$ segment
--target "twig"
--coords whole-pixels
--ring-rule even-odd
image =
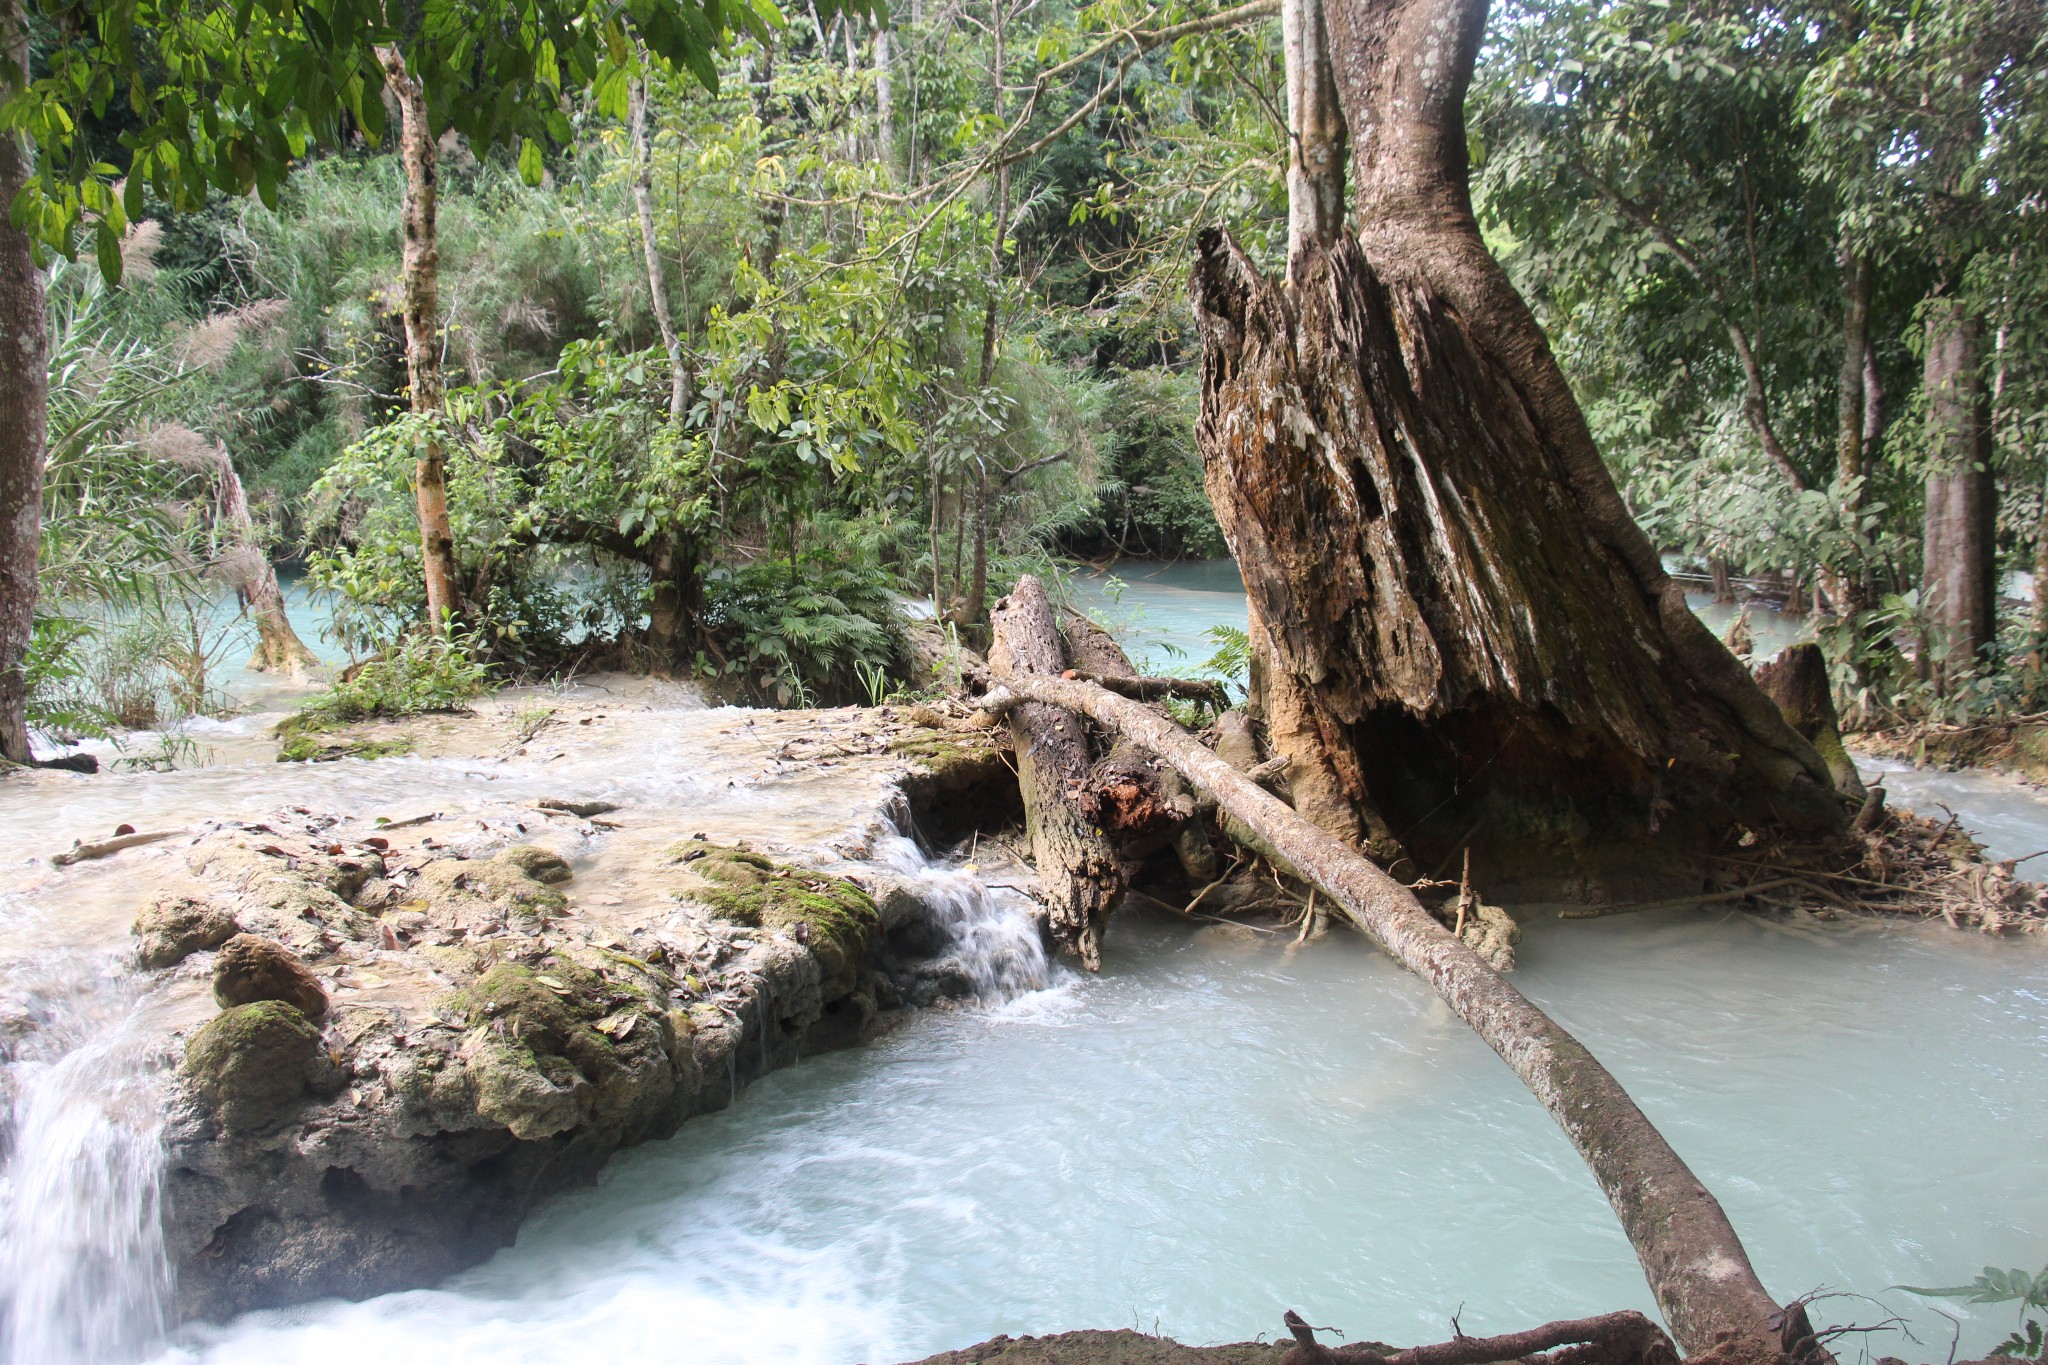
[[[126,834],[105,841],[89,844],[75,844],[73,848],[55,856],[50,860],[54,866],[69,866],[84,861],[103,858],[128,848],[151,844],[190,832],[183,828],[170,830]]]

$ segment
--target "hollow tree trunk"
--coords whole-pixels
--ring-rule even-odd
[[[27,662],[38,590],[37,572],[47,416],[47,334],[42,271],[35,264],[31,239],[4,215],[33,173],[33,152],[25,138],[0,132],[0,760],[26,764],[32,761],[27,725]],[[27,65],[27,19],[21,0],[0,0],[0,60],[6,61],[11,77],[20,78]]]
[[[1981,370],[1982,324],[1958,299],[1936,299],[1928,311],[1923,387],[1926,395],[1930,467],[1925,484],[1924,599],[1938,677],[1974,666],[1995,637],[1995,486],[1990,468],[1990,429]]]
[[[1326,764],[1355,825],[1388,829],[1422,875],[1441,874],[1467,847],[1490,899],[1633,896],[1684,890],[1702,875],[1701,856],[1735,823],[1832,832],[1844,818],[1825,765],[1693,614],[1621,501],[1542,331],[1482,242],[1470,207],[1462,103],[1485,18],[1486,0],[1362,0],[1326,11],[1364,233],[1299,261],[1294,290],[1277,288],[1221,233],[1203,236],[1191,286],[1205,341],[1200,439],[1209,491],[1271,647],[1267,674],[1291,678],[1308,713],[1293,734],[1273,726],[1274,747],[1295,765]]]
[[[1127,874],[1117,850],[1098,823],[1098,810],[1081,808],[1091,789],[1092,760],[1085,728],[1076,716],[1053,707],[1031,705],[1016,707],[1010,717],[1019,780],[1041,893],[1048,908],[1053,939],[1092,972],[1100,968],[1100,930],[1127,890]],[[999,680],[1033,675],[1056,676],[1066,668],[1058,622],[1040,583],[1028,574],[996,607],[994,640],[989,655],[990,670]]]
[[[403,56],[395,47],[379,48],[388,86],[401,110],[400,150],[406,176],[402,234],[402,306],[411,408],[414,413],[439,416],[444,406],[444,390],[439,351],[437,207],[438,151],[419,82],[406,72]],[[436,433],[425,442],[415,468],[415,490],[421,539],[427,614],[433,629],[442,630],[460,611],[447,492],[444,446]]]
[[[1279,801],[1156,711],[1087,683],[1018,674],[984,698],[984,705],[998,711],[1034,706],[1082,715],[1171,764],[1186,780],[1273,847],[1333,900],[1352,922],[1423,979],[1507,1062],[1572,1141],[1611,1203],[1637,1255],[1674,1338],[1691,1353],[1714,1349],[1719,1362],[1777,1362],[1782,1354],[1776,1303],[1764,1289],[1723,1209],[1616,1081],[1586,1048],[1427,912],[1410,890]]]

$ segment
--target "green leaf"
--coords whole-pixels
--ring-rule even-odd
[[[524,138],[518,156],[518,170],[523,181],[529,186],[539,186],[542,180],[544,171],[544,159],[539,145],[532,138]]]

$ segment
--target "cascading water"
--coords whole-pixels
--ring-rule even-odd
[[[894,825],[871,846],[868,861],[914,884],[916,897],[931,914],[931,929],[943,940],[938,969],[952,978],[953,992],[985,1004],[996,1004],[1049,985],[1058,969],[1049,961],[1031,903],[1019,892],[991,887],[971,871],[932,862],[912,839],[896,832]]]
[[[162,1336],[170,1279],[159,1218],[163,1061],[147,1032],[134,1027],[143,984],[117,955],[56,952],[14,967],[3,986],[6,999],[24,1004],[23,1011],[0,1022],[12,1035],[4,1070],[6,1103],[4,1164],[0,1164],[0,1294],[5,1296],[0,1356],[14,1365],[104,1365],[136,1357]]]

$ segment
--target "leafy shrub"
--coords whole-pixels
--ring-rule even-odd
[[[405,638],[390,653],[362,664],[327,692],[312,701],[279,729],[296,733],[361,720],[457,709],[484,692],[491,670],[477,659],[481,643],[480,632],[456,630],[445,636],[421,630]]]
[[[722,667],[710,669],[736,684],[744,695],[758,703],[785,706],[849,704],[875,694],[883,675],[894,675],[900,667],[902,623],[893,580],[878,567],[805,556],[795,561],[760,561],[714,572],[706,581],[705,624],[726,657]]]
[[[2020,1304],[2020,1329],[2010,1334],[2006,1341],[1993,1349],[1992,1356],[2038,1359],[2048,1354],[2048,1324],[2029,1315],[2035,1311],[2048,1311],[2048,1266],[2035,1275],[2021,1269],[2001,1270],[1987,1266],[1979,1277],[1968,1285],[1939,1288],[1896,1286],[1909,1292],[1930,1297],[1955,1298],[1982,1304],[2016,1302]]]

